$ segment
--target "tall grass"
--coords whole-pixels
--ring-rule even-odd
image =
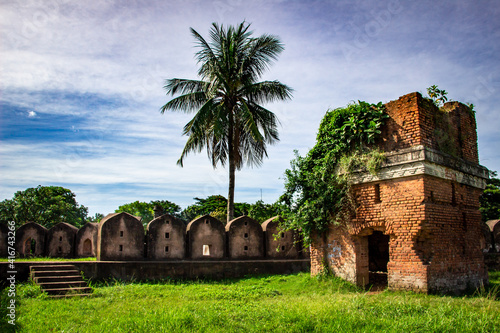
[[[118,281],[94,284],[94,295],[89,298],[61,299],[49,299],[31,284],[20,285],[18,289],[17,320],[16,332],[373,332],[500,332],[500,302],[487,294],[500,284],[500,272],[492,275],[492,288],[464,297],[436,296],[402,292],[369,293],[335,277],[313,278],[307,272],[294,275],[256,277],[226,281],[165,281],[146,283],[125,283]],[[7,323],[1,323],[0,332],[6,332],[11,328]],[[5,290],[1,296],[3,310],[6,299]]]

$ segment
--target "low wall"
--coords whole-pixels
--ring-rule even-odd
[[[485,264],[487,268],[488,266],[488,270],[496,271],[500,271],[500,253],[486,253],[484,254]]]
[[[299,259],[295,260],[287,259],[281,260],[209,261],[173,261],[169,262],[163,261],[86,261],[30,262],[15,262],[15,269],[16,273],[12,275],[7,262],[0,263],[0,283],[6,283],[6,279],[15,274],[15,281],[20,282],[27,281],[29,277],[29,267],[34,265],[63,264],[72,264],[82,271],[85,277],[94,280],[102,280],[117,279],[126,281],[135,280],[158,280],[170,278],[177,279],[212,279],[241,278],[249,275],[288,274],[310,271],[310,259]]]

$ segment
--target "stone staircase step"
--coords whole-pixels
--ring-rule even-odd
[[[60,270],[56,271],[32,271],[32,273],[35,272],[37,277],[54,276],[69,276],[67,275],[74,276],[79,275],[79,271],[77,270]]]
[[[50,264],[48,265],[38,265],[30,266],[30,270],[43,271],[48,271],[53,270],[51,271],[58,270],[76,270],[76,268],[74,265],[62,264]]]
[[[41,287],[43,291],[53,298],[72,297],[84,295],[87,296],[92,292],[92,290],[83,279],[78,269],[74,265],[60,264],[50,264],[48,265],[35,265],[30,267],[30,275],[32,280]]]
[[[80,275],[69,275],[67,276],[44,276],[42,277],[34,276],[34,281],[37,283],[56,282],[65,281],[83,281],[83,280]]]

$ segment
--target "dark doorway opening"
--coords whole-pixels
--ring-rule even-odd
[[[373,234],[368,236],[369,269],[369,279],[371,288],[376,290],[386,288],[388,283],[387,278],[387,267],[389,260],[389,244],[390,236],[384,234],[380,231],[374,231]]]
[[[35,256],[36,252],[36,240],[32,238],[29,238],[25,241],[24,246],[24,256],[29,257]]]
[[[86,239],[83,244],[83,255],[91,256],[92,254],[92,243],[90,239]]]

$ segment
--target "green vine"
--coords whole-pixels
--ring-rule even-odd
[[[349,176],[353,171],[364,170],[375,174],[384,159],[383,153],[373,147],[381,133],[381,129],[387,117],[383,103],[373,104],[359,101],[346,107],[328,111],[320,124],[316,144],[304,158],[295,151],[295,157],[291,162],[291,168],[285,171],[285,192],[279,200],[289,208],[285,214],[285,228],[300,230],[306,244],[310,244],[312,235],[315,231],[320,233],[326,230],[330,224],[341,224],[352,213],[353,201],[350,195]]]

